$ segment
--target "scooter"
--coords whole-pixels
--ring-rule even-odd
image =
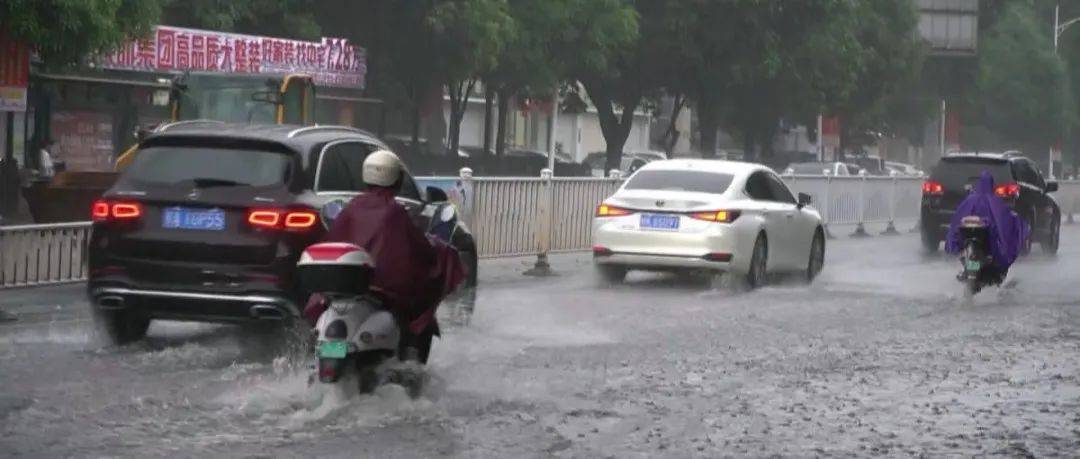
[[[993,261],[989,248],[989,231],[983,220],[977,216],[967,216],[962,219],[959,230],[963,241],[963,247],[960,258],[964,269],[958,274],[957,279],[964,284],[965,297],[970,299],[984,288],[990,284],[990,280],[986,278],[985,274],[981,275],[983,269],[991,265]]]
[[[371,258],[361,247],[346,243],[321,243],[307,247],[297,265],[300,279],[306,290],[320,295],[329,304],[316,323],[316,373],[319,383],[334,384],[355,378],[361,393],[370,393],[382,384],[393,383],[403,385],[411,397],[417,397],[422,387],[422,374],[418,364],[410,365],[400,358],[401,333],[395,318],[383,305],[382,300],[368,287],[375,267]]]

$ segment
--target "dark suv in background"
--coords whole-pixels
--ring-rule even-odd
[[[1032,161],[1017,153],[957,153],[948,155],[940,160],[923,186],[921,210],[921,235],[924,249],[930,252],[937,251],[944,238],[955,210],[970,191],[983,171],[988,171],[993,175],[995,183],[995,194],[1005,200],[1032,228],[1031,237],[1024,248],[1025,252],[1029,251],[1031,242],[1038,242],[1046,253],[1056,254],[1059,244],[1061,214],[1058,204],[1050,193],[1057,192],[1058,184],[1053,181],[1046,181]]]
[[[299,316],[306,296],[293,275],[301,250],[324,237],[323,208],[338,208],[366,188],[361,179],[361,167],[368,154],[387,145],[366,132],[344,127],[253,126],[191,121],[164,126],[141,142],[136,158],[92,209],[93,229],[89,249],[88,292],[96,319],[116,344],[143,338],[152,318],[223,322],[269,319],[286,320]],[[472,236],[457,219],[456,212],[447,212],[446,193],[434,187],[422,192],[407,171],[396,198],[413,216],[418,227],[451,240],[469,269],[468,283],[476,285],[476,246]]]

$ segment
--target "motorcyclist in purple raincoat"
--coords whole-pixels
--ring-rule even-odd
[[[984,276],[990,284],[998,285],[1003,282],[1011,265],[1018,257],[1029,233],[1028,224],[1021,218],[1000,198],[994,194],[994,179],[990,172],[984,171],[980,176],[971,194],[962,201],[953,216],[947,233],[945,249],[948,253],[957,254],[963,250],[964,241],[960,231],[961,221],[964,217],[977,216],[982,219],[988,230],[990,248],[993,264],[983,268],[980,277]]]

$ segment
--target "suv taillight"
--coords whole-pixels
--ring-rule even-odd
[[[944,194],[943,186],[940,182],[933,180],[927,180],[922,186],[923,195],[939,196]]]
[[[254,209],[249,211],[247,221],[252,226],[258,228],[274,229],[292,231],[305,231],[315,226],[319,218],[317,213],[307,210],[260,209]]]
[[[117,202],[106,200],[98,200],[93,203],[92,207],[91,216],[93,221],[101,222],[108,221],[120,221],[135,220],[141,217],[143,212],[141,203],[128,201],[122,202]]]
[[[1020,192],[1020,186],[1015,183],[1010,183],[997,186],[994,191],[997,196],[1003,198],[1015,198],[1019,196]]]

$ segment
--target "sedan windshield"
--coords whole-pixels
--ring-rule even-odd
[[[624,187],[628,190],[654,190],[694,192],[716,194],[723,194],[733,181],[734,176],[730,174],[687,170],[644,170],[634,175]]]

